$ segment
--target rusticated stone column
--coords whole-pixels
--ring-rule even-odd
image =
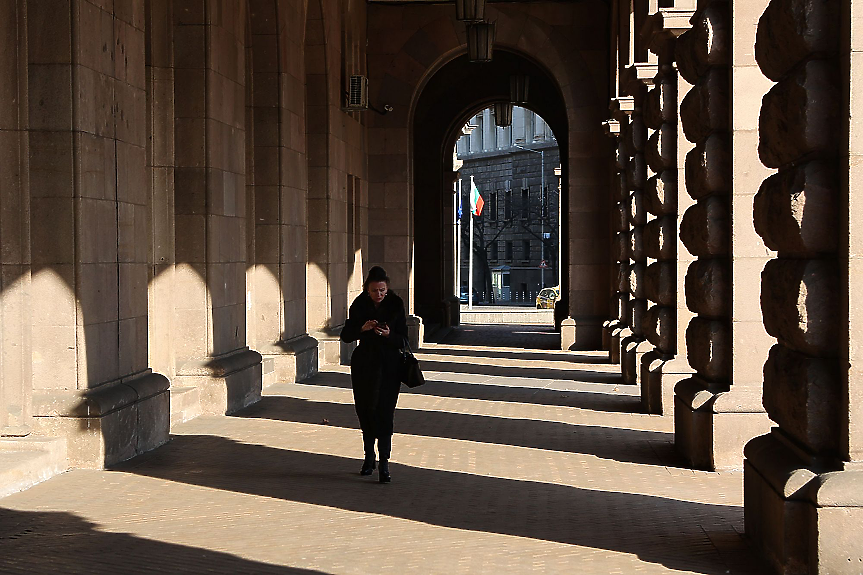
[[[644,233],[644,245],[649,261],[645,276],[646,289],[650,307],[645,317],[645,335],[653,348],[642,356],[639,366],[643,408],[647,413],[670,414],[673,408],[673,385],[693,372],[683,357],[675,357],[682,350],[678,343],[678,304],[684,290],[678,291],[680,268],[678,261],[678,194],[678,165],[681,164],[678,143],[680,138],[678,117],[680,102],[678,94],[678,75],[674,65],[674,51],[677,37],[690,28],[688,21],[695,9],[660,9],[650,19],[649,47],[658,56],[658,72],[653,89],[648,92],[645,102],[645,122],[652,132],[648,142],[646,156],[651,175],[646,186],[645,205],[649,220]]]
[[[766,330],[777,340],[764,367],[763,405],[777,426],[769,433],[746,444],[745,483],[746,531],[778,573],[859,573],[863,562],[863,544],[858,534],[863,521],[863,468],[859,427],[860,391],[857,383],[859,326],[855,295],[859,292],[860,212],[852,192],[859,179],[859,126],[848,122],[850,107],[860,95],[859,83],[850,71],[862,68],[859,52],[850,52],[849,46],[859,47],[860,24],[850,17],[851,4],[812,0],[772,0],[759,22],[756,53],[761,72],[777,83],[763,100],[759,124],[761,162],[780,171],[764,180],[755,201],[755,222],[758,233],[778,255],[763,268],[761,290],[761,306]]]
[[[612,229],[615,235],[612,250],[614,276],[612,281],[613,289],[611,308],[615,316],[603,325],[603,337],[605,346],[608,350],[610,363],[619,364],[621,360],[621,336],[626,337],[632,333],[628,329],[629,282],[630,250],[629,194],[627,175],[631,153],[624,134],[628,131],[629,120],[627,113],[632,111],[632,98],[616,98],[609,107],[615,117],[606,123],[607,131],[610,136],[615,138],[616,147],[615,168],[616,173],[613,190],[615,204],[612,210]]]
[[[769,429],[769,422],[760,403],[760,373],[767,354],[768,338],[761,325],[752,286],[770,253],[754,232],[751,216],[754,189],[766,174],[764,168],[753,162],[757,147],[754,101],[770,87],[754,63],[755,24],[766,3],[716,1],[703,4],[693,18],[693,29],[682,37],[677,53],[681,73],[696,82],[683,102],[681,113],[686,139],[697,144],[686,158],[686,182],[688,194],[698,202],[685,213],[680,234],[688,250],[698,258],[688,269],[685,284],[687,307],[697,314],[686,330],[688,358],[697,375],[676,385],[675,438],[678,448],[694,466],[707,469],[738,468],[742,465],[742,446],[751,438]]]
[[[647,162],[645,154],[649,134],[643,118],[644,102],[647,90],[645,84],[651,82],[656,70],[656,64],[639,63],[632,66],[627,70],[629,78],[627,89],[634,99],[634,104],[625,138],[631,150],[626,172],[629,208],[628,215],[630,227],[628,248],[631,261],[628,272],[630,300],[628,304],[627,315],[629,329],[632,333],[621,339],[621,360],[623,380],[628,384],[638,384],[638,368],[641,356],[649,350],[650,346],[645,337],[644,322],[648,307],[645,279],[647,264],[647,255],[644,248],[644,233],[647,217],[644,202],[648,173]]]

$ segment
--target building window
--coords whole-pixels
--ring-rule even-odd
[[[499,249],[498,240],[493,240],[490,245],[490,260],[497,261],[499,256]]]
[[[513,242],[511,241],[506,241],[505,246],[505,259],[509,261],[513,260]]]
[[[530,240],[523,240],[523,244],[522,248],[523,250],[523,254],[522,259],[525,260],[530,260]]]
[[[529,219],[529,189],[522,189],[521,194],[521,219]]]
[[[497,220],[497,192],[492,192],[489,196],[488,209],[488,213],[490,220]]]
[[[506,191],[505,194],[504,219],[504,220],[508,221],[512,219],[512,195],[511,191]]]

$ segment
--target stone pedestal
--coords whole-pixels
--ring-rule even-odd
[[[263,346],[258,350],[262,355],[265,366],[264,372],[266,377],[268,361],[272,363],[272,379],[276,382],[299,382],[317,373],[319,352],[317,340],[309,335],[303,335],[269,346]]]
[[[406,319],[408,331],[408,339],[412,350],[419,350],[422,346],[424,338],[424,325],[421,317],[411,314],[409,314]]]
[[[170,411],[169,382],[163,375],[152,373],[143,373],[87,391],[61,390],[45,390],[34,393],[34,428],[39,435],[66,437],[69,466],[93,469],[101,469],[157,447],[169,440]]]
[[[745,521],[746,532],[752,542],[766,558],[776,572],[785,575],[801,573],[859,573],[863,562],[863,542],[858,534],[863,521],[863,469],[832,470],[810,460],[776,429],[771,434],[758,437],[747,443],[744,479],[746,508]]]
[[[684,359],[661,353],[660,351],[653,349],[642,356],[640,364],[640,375],[639,380],[641,384],[642,406],[645,412],[658,415],[670,415],[673,411],[675,385],[682,380],[692,376],[693,372]]]
[[[201,360],[191,360],[178,365],[176,379],[181,387],[194,387],[199,390],[202,412],[206,414],[222,415],[231,413],[260,400],[262,388],[262,357],[258,352],[246,348],[217,357]]]
[[[677,449],[693,467],[706,470],[729,469],[738,469],[742,466],[743,446],[747,440],[768,431],[772,424],[760,404],[760,395],[740,392],[711,391],[707,383],[697,377],[681,380],[674,388],[674,419],[675,445]]]

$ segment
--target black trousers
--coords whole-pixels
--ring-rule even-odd
[[[378,444],[378,455],[381,460],[389,460],[391,453],[391,440],[393,432],[393,422],[400,386],[396,364],[392,361],[373,361],[380,358],[372,357],[366,358],[354,357],[351,365],[352,387],[356,411],[362,432],[365,456],[374,457],[375,439]]]

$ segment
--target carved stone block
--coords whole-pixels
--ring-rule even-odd
[[[687,155],[685,161],[685,179],[687,191],[692,198],[697,200],[715,193],[727,192],[730,187],[730,155],[727,137],[723,134],[713,133],[694,147]]]
[[[676,241],[676,216],[665,216],[665,217],[654,219],[645,226],[643,234],[644,250],[647,257],[662,260],[669,260],[674,259],[675,255]]]
[[[755,228],[770,249],[778,251],[785,255],[811,255],[834,252],[838,249],[838,185],[837,170],[834,165],[821,161],[813,161],[800,166],[781,171],[764,181],[754,201],[754,216]]]
[[[644,197],[645,208],[648,212],[656,216],[676,214],[677,206],[677,182],[675,170],[665,170],[648,179],[645,191],[645,199]]]
[[[772,0],[761,16],[758,26],[755,48],[756,59],[764,75],[774,81],[778,81],[797,64],[813,53],[827,53],[836,52],[839,47],[840,3],[824,0]]]
[[[687,358],[690,365],[704,379],[714,382],[725,381],[729,378],[731,349],[730,338],[730,322],[707,319],[696,317],[689,324],[686,331]]]
[[[665,306],[671,306],[675,305],[676,290],[676,262],[672,261],[663,261],[661,262],[655,262],[647,267],[645,275],[645,286],[647,297],[652,301]]]
[[[709,70],[687,94],[681,104],[680,115],[685,137],[692,143],[696,143],[707,137],[713,131],[727,131],[729,126],[729,105],[730,101],[727,70],[719,68]]]
[[[787,433],[814,451],[837,450],[839,446],[839,407],[841,403],[841,383],[837,360],[809,357],[777,344],[771,348],[768,359],[764,366],[764,387],[763,402],[768,415]]]
[[[808,154],[817,153],[834,153],[838,148],[841,122],[842,98],[836,62],[821,60],[811,60],[797,68],[771,89],[763,98],[759,121],[759,155],[763,164],[772,168],[780,168]]]
[[[761,307],[766,331],[787,347],[811,356],[835,356],[840,353],[840,324],[839,317],[841,294],[838,269],[835,262],[828,260],[802,260],[774,259],[767,263],[762,273]]]
[[[685,281],[685,293],[687,306],[690,310],[703,317],[719,318],[729,316],[731,293],[729,263],[724,259],[713,259],[700,259],[692,262],[687,270]]]
[[[705,74],[710,67],[723,67],[727,65],[730,44],[729,7],[727,3],[717,2],[697,11],[692,20],[692,28],[681,36],[678,40],[676,51],[679,72],[689,83],[695,84],[698,79]]]
[[[699,202],[688,208],[682,219],[680,229],[680,237],[689,252],[700,257],[718,256],[727,254],[729,246],[730,221],[726,199],[718,196],[712,196]]]
[[[645,153],[645,157],[649,166],[653,171],[658,173],[664,170],[676,167],[677,153],[677,129],[675,125],[664,123],[650,136]]]

